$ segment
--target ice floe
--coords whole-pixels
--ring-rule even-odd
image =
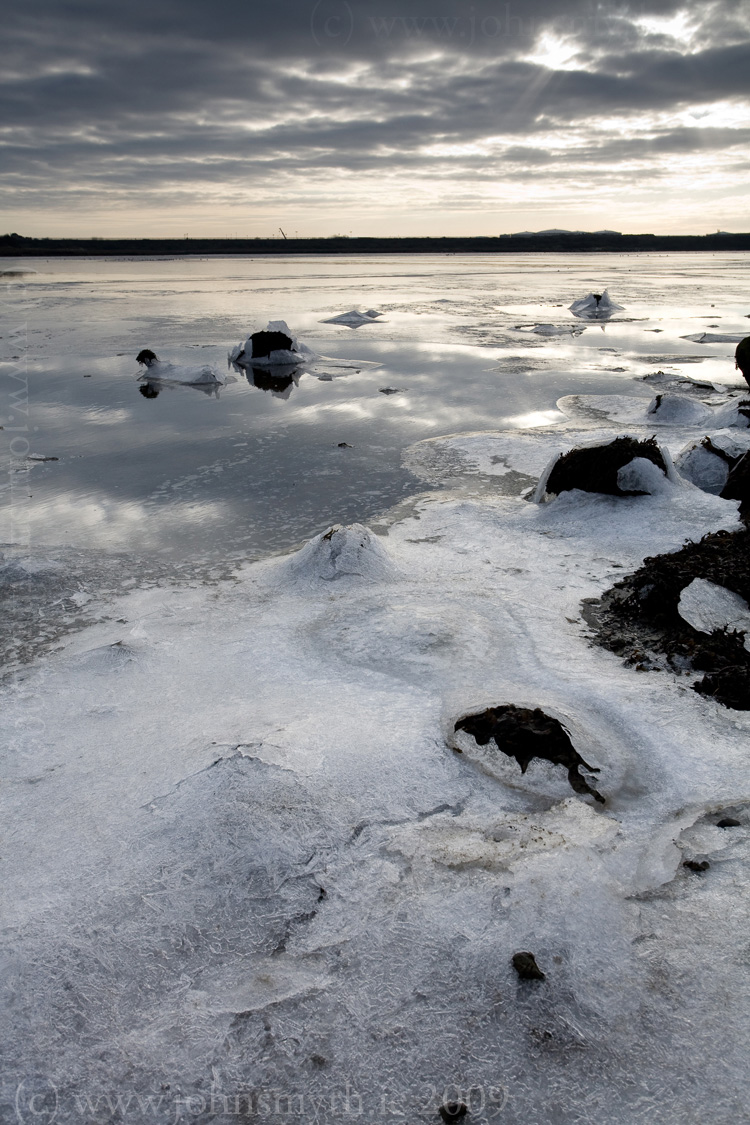
[[[705,344],[710,343],[740,343],[744,337],[740,334],[726,334],[707,332],[700,332],[679,337],[688,341]]]
[[[678,601],[678,610],[682,618],[699,632],[710,634],[717,630],[732,630],[750,634],[750,607],[745,599],[727,588],[701,578],[695,578],[683,590]],[[750,644],[746,638],[745,647],[750,648]]]
[[[352,328],[358,328],[366,324],[370,324],[375,322],[382,316],[381,312],[371,309],[363,313],[358,310],[354,309],[323,320],[322,323],[337,324],[343,325]]]

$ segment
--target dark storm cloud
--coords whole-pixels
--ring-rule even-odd
[[[224,185],[228,193],[273,180],[291,190],[297,176],[335,169],[345,173],[405,169],[430,175],[540,173],[541,166],[605,165],[668,154],[716,150],[747,142],[747,131],[720,127],[655,130],[642,137],[607,137],[598,126],[610,116],[665,113],[719,101],[746,102],[750,55],[747,7],[739,3],[584,3],[561,6],[558,0],[461,4],[378,0],[365,4],[336,0],[258,6],[229,0],[136,0],[128,4],[27,0],[5,24],[6,43],[0,66],[0,139],[7,191],[39,205],[100,191],[135,198],[152,192],[199,195],[206,184]],[[543,51],[560,37],[578,52],[560,68]],[[445,152],[445,146],[480,146],[499,136],[507,140],[488,155]],[[575,132],[576,146],[560,153],[548,138],[551,132],[563,147]],[[682,28],[699,29],[690,42],[678,37]],[[684,23],[653,23],[681,15]]]

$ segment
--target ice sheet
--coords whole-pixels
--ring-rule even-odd
[[[334,524],[293,554],[242,565],[222,581],[169,584],[145,558],[107,598],[95,582],[73,588],[71,554],[24,550],[6,561],[8,586],[39,587],[101,620],[58,640],[59,652],[14,668],[2,686],[4,911],[2,1032],[5,1072],[1,1112],[10,1120],[93,1121],[204,1125],[216,1120],[434,1122],[447,1094],[470,1104],[469,1121],[601,1124],[742,1121],[746,1091],[749,824],[746,750],[750,713],[728,710],[690,690],[691,677],[636,671],[592,643],[580,607],[650,556],[716,529],[739,527],[737,506],[675,473],[652,495],[618,497],[568,492],[540,506],[522,498],[557,451],[627,433],[652,436],[651,389],[637,398],[636,361],[616,335],[591,348],[586,378],[623,392],[613,404],[580,394],[570,415],[555,370],[573,362],[568,343],[554,340],[540,370],[551,380],[505,420],[493,409],[485,432],[445,394],[422,400],[443,437],[413,445],[408,462],[433,484],[461,478],[461,489],[418,496],[381,523],[381,536],[359,523]],[[594,766],[605,807],[573,793],[561,768],[536,760],[526,773],[453,731],[458,716],[505,703],[541,708],[565,724],[579,753]],[[702,408],[719,411],[733,392],[709,390],[659,430],[658,441],[674,454],[704,436]],[[469,395],[468,349],[441,338],[433,350]],[[520,982],[511,959],[521,949],[533,952],[547,979]],[[415,325],[395,312],[390,348]],[[408,395],[382,396],[372,391],[379,408],[396,410]],[[734,426],[716,438],[742,445],[748,432]],[[482,361],[502,380],[501,356]],[[469,417],[468,433],[444,436]],[[471,496],[465,478],[485,483]]]

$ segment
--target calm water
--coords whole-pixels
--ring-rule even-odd
[[[0,418],[4,507],[1,540],[23,550],[51,547],[133,550],[190,559],[253,557],[288,548],[333,522],[374,521],[391,507],[427,486],[402,467],[403,450],[422,438],[459,431],[557,424],[556,399],[570,393],[638,393],[634,377],[659,368],[734,383],[733,344],[699,345],[679,338],[703,330],[745,334],[747,255],[535,255],[350,258],[215,258],[4,261],[4,276]],[[321,355],[353,361],[355,367],[325,382],[306,372],[282,394],[256,387],[240,374],[215,396],[193,387],[167,387],[153,400],[139,394],[137,352],[146,346],[175,363],[211,362],[224,373],[228,348],[270,319],[285,319],[302,340]],[[566,309],[574,299],[605,287],[625,310],[604,326],[590,324],[581,335],[546,338],[527,331],[536,323],[582,326]],[[356,330],[320,322],[354,307],[383,311],[381,321]],[[58,459],[33,463],[26,454]]]

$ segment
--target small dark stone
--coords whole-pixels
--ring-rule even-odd
[[[731,817],[726,817],[717,822],[717,826],[724,829],[729,828],[737,827],[741,826],[741,822],[735,818]]]
[[[526,951],[522,951],[513,955],[512,962],[514,968],[520,978],[524,980],[543,980],[547,977],[542,970],[538,967],[533,953]]]
[[[379,388],[379,392],[384,394],[389,395],[397,393],[401,393],[400,388],[391,387],[387,387]]]
[[[439,1106],[439,1114],[444,1122],[448,1122],[457,1121],[463,1118],[467,1114],[468,1108],[464,1102],[449,1102]]]
[[[142,349],[136,358],[136,363],[143,364],[149,368],[154,362],[157,362],[157,357],[153,351],[149,349]]]
[[[353,448],[353,446],[346,442],[342,442],[338,443],[338,448]]]
[[[703,861],[689,860],[683,862],[683,866],[694,872],[698,873],[703,872],[709,869],[710,865],[708,861]]]

